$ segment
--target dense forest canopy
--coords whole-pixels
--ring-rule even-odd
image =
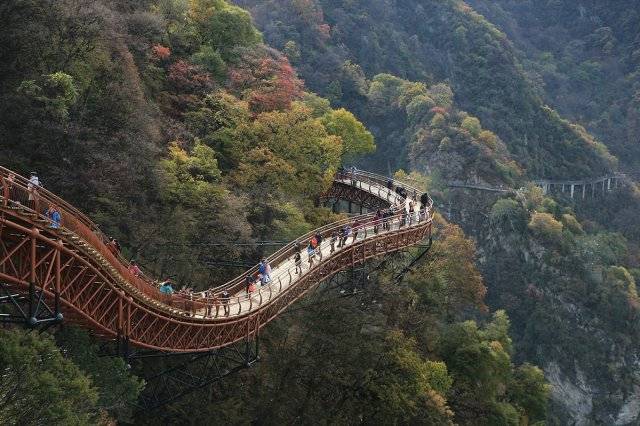
[[[631,177],[605,196],[584,199],[543,192],[532,179],[580,179],[633,170],[640,162],[640,5],[637,1],[417,0],[390,1],[286,0],[6,0],[0,8],[0,165],[25,174],[37,170],[44,186],[81,208],[147,272],[199,290],[224,282],[243,270],[215,265],[223,260],[251,264],[268,252],[257,241],[288,241],[342,216],[316,202],[341,166],[357,165],[407,181],[432,195],[437,207],[433,247],[401,275],[396,274],[421,254],[417,248],[380,260],[363,283],[353,278],[353,295],[322,285],[267,327],[261,335],[262,362],[229,380],[200,389],[152,414],[136,410],[135,402],[151,385],[141,378],[164,361],[150,361],[141,369],[129,369],[123,359],[102,356],[100,340],[81,329],[67,326],[40,334],[17,327],[0,328],[0,383],[0,421],[4,424],[212,424],[456,424],[467,425],[636,424],[639,418],[640,301],[635,283],[640,277],[640,191]],[[448,187],[452,181],[497,188],[504,192],[482,193]]]

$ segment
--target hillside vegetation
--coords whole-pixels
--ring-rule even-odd
[[[199,290],[225,281],[239,270],[215,265],[222,260],[253,264],[265,251],[256,241],[290,239],[338,217],[315,202],[340,166],[375,152],[389,153],[393,127],[404,133],[404,114],[411,111],[412,128],[396,147],[429,157],[436,142],[446,148],[439,161],[455,158],[459,169],[476,168],[479,180],[516,182],[523,173],[524,161],[515,162],[507,154],[511,141],[483,128],[478,120],[453,105],[453,94],[447,85],[413,83],[384,73],[366,80],[350,94],[347,80],[322,91],[322,80],[302,81],[291,62],[303,64],[294,54],[316,54],[311,45],[272,43],[256,29],[248,12],[223,0],[114,0],[9,0],[0,6],[4,26],[0,36],[0,158],[2,165],[24,174],[37,170],[44,186],[79,207],[122,244],[125,255],[136,259],[147,272]],[[324,287],[267,328],[261,342],[265,350],[260,365],[219,386],[209,386],[152,414],[135,410],[135,402],[147,385],[121,359],[102,357],[100,343],[84,331],[69,327],[40,334],[9,327],[0,330],[0,354],[3,388],[13,385],[12,392],[0,393],[0,421],[4,424],[91,424],[134,423],[153,424],[260,423],[479,424],[533,424],[546,418],[549,388],[539,367],[515,360],[517,355],[509,334],[510,322],[505,311],[487,309],[484,300],[486,289],[476,263],[475,245],[460,228],[440,218],[434,251],[402,279],[395,279],[396,266],[406,264],[416,253],[400,254],[377,267],[374,280],[351,297],[340,297],[340,290]],[[605,169],[610,159],[589,141],[565,122],[555,121],[559,134],[568,135],[571,153],[584,156],[585,170]],[[386,117],[378,129],[369,130],[360,120]],[[462,155],[468,145],[475,147],[475,161]],[[149,360],[144,368],[162,367],[162,360]],[[398,154],[397,166],[409,160]],[[354,77],[363,73],[353,64]],[[328,28],[318,25],[319,37]]]
[[[552,385],[552,408],[546,421],[552,424],[635,424],[639,419],[636,361],[638,357],[638,309],[636,288],[640,223],[635,212],[640,204],[636,184],[632,183],[604,198],[582,201],[558,194],[546,196],[527,183],[533,178],[572,179],[601,176],[621,168],[632,171],[637,163],[637,82],[638,2],[615,2],[456,1],[363,2],[319,0],[236,1],[249,8],[268,42],[284,51],[309,85],[337,105],[351,109],[375,133],[378,149],[359,163],[382,171],[407,170],[398,175],[425,185],[436,199],[437,204],[477,242],[479,266],[488,288],[487,302],[492,309],[505,309],[512,319],[514,342],[519,358],[541,366]],[[513,189],[513,194],[504,196],[450,189],[446,183],[456,181]]]

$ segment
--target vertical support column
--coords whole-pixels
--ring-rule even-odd
[[[595,183],[592,182],[591,184],[592,190],[592,198],[595,198]]]
[[[60,311],[60,304],[61,282],[61,254],[63,245],[63,241],[59,239],[59,246],[55,254],[55,265],[54,263],[55,271],[55,279],[54,302],[54,307],[56,319],[58,321],[62,321],[63,317]]]
[[[352,213],[352,201],[349,200],[348,203],[348,212],[351,213]]]
[[[576,185],[572,184],[570,186],[570,196],[573,200],[574,194],[575,186]]]
[[[582,186],[582,199],[585,199],[586,191],[586,185],[583,181]]]
[[[38,230],[34,227],[32,230],[30,250],[30,263],[29,286],[28,319],[27,321],[29,326],[34,326],[37,324],[37,320],[35,316],[37,312],[34,312],[35,298],[36,269],[36,235],[38,234]]]
[[[40,232],[35,228],[32,229],[30,252],[30,282],[35,284],[36,278],[36,235]]]
[[[611,180],[613,179],[609,178],[607,180],[607,188],[610,192],[611,188]]]

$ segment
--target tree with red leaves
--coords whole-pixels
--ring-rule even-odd
[[[187,93],[193,93],[197,91],[204,91],[209,90],[214,86],[210,75],[197,66],[183,60],[179,60],[169,66],[168,80],[173,86],[176,91]]]
[[[258,57],[247,55],[243,58],[243,64],[231,70],[229,76],[231,87],[242,95],[244,99],[248,100],[251,110],[255,113],[278,110],[282,111],[290,108],[291,102],[301,97],[303,89],[303,82],[297,76],[293,68],[286,57],[279,55],[275,58],[266,56]]]
[[[165,61],[170,57],[171,53],[170,48],[163,46],[159,44],[157,44],[152,47],[152,58],[157,61]]]

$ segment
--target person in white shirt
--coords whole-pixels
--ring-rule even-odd
[[[41,185],[38,177],[36,173],[37,172],[31,172],[28,185],[27,187],[28,193],[28,198],[29,202],[35,204],[35,202],[37,195],[37,190]]]

